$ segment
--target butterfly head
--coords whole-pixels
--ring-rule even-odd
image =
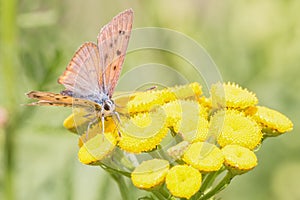
[[[111,116],[115,111],[115,105],[113,101],[114,100],[108,99],[103,101],[103,105],[102,108],[101,113],[104,117],[109,116]]]

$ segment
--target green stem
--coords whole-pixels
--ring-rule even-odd
[[[201,186],[200,190],[203,194],[207,189],[207,188],[211,187],[211,186],[219,174],[220,174],[225,170],[220,169],[219,171],[213,172],[212,172],[208,174],[207,175],[203,181],[202,185]]]
[[[128,172],[125,172],[117,170],[108,166],[104,164],[99,164],[99,166],[111,174],[115,173],[120,174],[122,175],[130,178],[131,176],[132,175]]]
[[[17,81],[12,77],[16,77],[16,56],[18,52],[16,52],[16,34],[17,30],[16,21],[16,0],[0,0],[0,36],[1,50],[0,55],[2,55],[0,59],[0,67],[1,71],[0,74],[5,82],[0,83],[5,85],[3,95],[5,95],[7,100],[6,105],[9,113],[14,113],[16,109],[16,99],[15,90],[18,88],[16,87]],[[9,200],[15,199],[14,193],[14,176],[13,178],[14,154],[13,150],[14,148],[14,133],[13,128],[14,128],[11,124],[13,120],[11,118],[5,130],[4,159],[5,159],[4,174],[4,189],[4,199]]]
[[[167,199],[170,199],[171,197],[170,193],[168,192],[165,185],[163,185],[159,188],[159,192]]]
[[[167,199],[161,192],[157,190],[152,190],[154,191],[150,191],[160,200],[167,200]]]
[[[212,189],[212,190],[205,194],[200,198],[198,199],[201,200],[206,200],[212,197],[218,193],[222,190],[225,189],[230,182],[234,176],[231,172],[228,171],[227,173],[219,183],[219,184],[215,186],[216,187]]]
[[[116,182],[119,188],[121,195],[122,199],[125,200],[130,200],[129,192],[125,181],[123,176],[115,173],[110,173],[110,174]]]

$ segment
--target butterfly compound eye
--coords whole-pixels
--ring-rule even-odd
[[[110,109],[110,105],[106,103],[104,105],[104,110],[109,111]]]

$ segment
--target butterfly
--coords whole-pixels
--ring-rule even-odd
[[[33,106],[37,105],[44,106],[62,106],[83,109],[88,113],[86,116],[90,117],[90,125],[96,122],[100,119],[102,123],[102,131],[104,131],[104,121],[107,116],[119,116],[116,110],[116,106],[112,98],[113,93],[119,78],[122,68],[131,33],[133,20],[133,11],[131,8],[120,13],[116,16],[106,25],[101,29],[97,37],[97,44],[90,42],[85,43],[76,51],[63,74],[58,78],[58,83],[63,85],[66,89],[59,93],[32,91],[26,94],[29,98],[38,100],[39,101],[28,104]]]

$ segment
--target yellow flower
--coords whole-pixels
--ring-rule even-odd
[[[254,168],[257,164],[257,158],[253,151],[250,150],[244,147],[237,145],[226,145],[222,150],[222,152],[225,158],[225,162],[224,162],[227,167],[229,167],[234,174],[241,174],[246,172]]]
[[[208,134],[208,130],[209,124],[208,120],[200,116],[186,115],[184,113],[183,118],[181,121],[179,132],[183,139],[189,142],[194,143],[192,142],[205,141],[207,138]]]
[[[122,149],[126,151],[134,153],[138,153],[151,150],[155,148],[167,134],[168,130],[166,122],[166,118],[163,111],[159,109],[157,111],[149,113],[139,113],[134,116],[129,120],[124,119],[121,124],[119,128],[120,135],[118,146]]]
[[[165,111],[168,127],[173,127],[177,126],[178,121],[181,119],[182,111],[182,109],[179,101],[173,101],[168,103],[167,103],[162,106],[163,110]]]
[[[195,99],[199,98],[202,94],[202,86],[198,84],[200,83],[195,82],[187,85],[177,86],[169,88],[169,92],[170,91],[175,94],[176,99],[186,99],[190,98]]]
[[[214,145],[209,143],[200,142],[196,142],[196,143],[191,144],[187,149],[184,154],[183,159],[186,163],[201,171],[206,172],[218,171],[222,166],[224,161],[224,157],[220,149]]]
[[[257,104],[258,100],[254,93],[250,92],[246,89],[244,89],[237,85],[238,84],[227,82],[229,83],[224,83],[222,84],[218,83],[211,86],[211,90],[212,106],[215,108],[224,108],[225,106],[229,108],[234,108],[243,109]]]
[[[148,92],[144,92],[138,93],[129,101],[127,105],[128,111],[129,113],[142,112],[149,111],[156,105],[160,105],[163,103],[159,97],[158,93],[154,91],[146,91]]]
[[[173,128],[176,133],[180,132],[180,133],[184,132],[185,133],[193,130],[197,131],[197,127],[201,134],[205,134],[207,123],[207,118],[208,116],[207,109],[201,105],[196,101],[188,100],[176,100],[178,101],[174,101],[164,104],[162,107],[166,113],[168,126]],[[196,138],[196,133],[193,134],[194,138]],[[200,132],[203,131],[204,133]]]
[[[250,149],[254,149],[261,142],[262,136],[261,128],[258,125],[254,120],[246,116],[241,112],[234,110],[220,110],[216,114],[212,116],[210,123],[210,131],[215,132],[216,135],[218,135],[217,140],[221,147],[232,144],[236,144]]]
[[[113,150],[115,146],[116,142],[115,138],[111,135],[113,134],[109,132],[108,133],[102,134],[98,134],[94,137],[89,140],[81,146],[78,153],[78,157],[81,163],[86,164],[96,164],[104,158],[108,156]]]
[[[206,108],[211,109],[212,107],[212,99],[210,98],[204,97],[206,96],[200,96],[202,97],[198,98],[198,103],[199,101],[200,105],[204,106]]]
[[[135,168],[131,175],[131,179],[134,185],[139,188],[144,189],[149,189],[154,187],[164,182],[166,176],[169,169],[169,162],[166,160],[158,159],[155,159],[151,160],[143,161],[140,165]]]
[[[128,111],[129,113],[144,112],[150,111],[150,110],[156,106],[159,106],[164,104],[165,103],[178,99],[197,98],[202,94],[202,90],[201,86],[197,83],[192,83],[188,85],[187,85],[172,87],[160,90],[150,90],[145,92],[141,92],[135,93],[129,101],[127,105]]]
[[[176,166],[171,168],[168,173],[166,177],[166,183],[167,187],[171,194],[177,197],[184,198],[189,198],[197,192],[200,188],[202,180],[202,177],[200,172],[194,168],[190,166],[184,165],[178,165]]]
[[[286,116],[275,110],[273,110],[269,108],[261,106],[256,106],[256,108],[253,115],[252,115],[255,120],[259,123],[263,125],[262,126],[278,132],[281,133],[287,132],[292,130],[293,128],[293,124]]]

